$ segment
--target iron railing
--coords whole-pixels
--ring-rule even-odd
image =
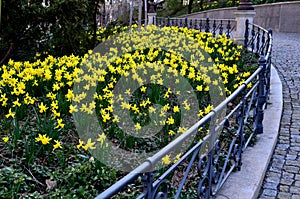
[[[272,41],[272,31],[264,29],[247,21],[246,23],[245,40],[244,48],[249,49],[260,56],[258,62],[258,69],[239,87],[227,98],[216,107],[208,114],[169,144],[153,156],[146,159],[145,162],[121,179],[95,198],[100,199],[110,198],[118,194],[131,183],[138,179],[141,179],[142,185],[141,192],[136,198],[145,198],[149,199],[158,198],[185,198],[184,195],[190,182],[189,177],[194,175],[193,182],[198,182],[191,187],[194,192],[193,198],[209,198],[216,195],[229,176],[233,171],[241,169],[243,153],[256,135],[263,133],[263,126],[262,122],[267,99],[269,94]],[[197,134],[198,130],[207,124],[210,124],[210,133],[186,151],[177,162],[172,164],[161,173],[158,173],[153,169],[157,163],[161,162],[162,158],[180,146],[185,141]],[[175,189],[171,189],[172,176],[180,177]],[[226,115],[220,119],[216,119],[216,116],[226,109]],[[249,34],[249,27],[252,25],[251,38]]]
[[[170,26],[185,27],[202,31],[203,32],[211,32],[214,36],[220,34],[220,35],[225,34],[229,38],[233,38],[233,34],[232,34],[234,30],[236,25],[236,21],[233,19],[219,19],[199,18],[169,18],[171,17],[165,18],[158,17],[154,18],[154,24],[158,26]]]

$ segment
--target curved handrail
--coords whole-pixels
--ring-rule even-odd
[[[153,198],[158,194],[163,198],[167,198],[167,188],[162,192],[157,191],[160,186],[166,183],[165,180],[182,162],[189,160],[188,165],[182,180],[178,188],[175,198],[179,198],[182,189],[186,181],[187,176],[193,165],[196,158],[207,141],[214,144],[206,154],[200,154],[200,158],[198,162],[198,168],[201,174],[198,189],[198,196],[202,198],[208,198],[212,195],[216,195],[230,174],[236,169],[241,169],[242,154],[248,145],[252,137],[256,134],[263,133],[263,128],[262,124],[263,116],[263,111],[266,107],[266,102],[269,92],[272,45],[273,41],[272,34],[272,30],[266,30],[259,26],[254,24],[250,24],[246,21],[246,28],[252,25],[252,31],[261,31],[268,36],[262,45],[265,45],[266,49],[265,51],[260,50],[262,39],[259,34],[254,32],[254,37],[248,40],[247,30],[245,33],[245,48],[252,47],[255,41],[257,45],[257,49],[254,53],[260,54],[258,69],[240,86],[227,98],[183,134],[178,137],[158,152],[151,157],[147,158],[144,163],[139,166],[95,198],[100,199],[109,198],[121,191],[127,185],[139,177],[143,175],[144,190],[138,198]],[[239,97],[241,99],[237,105],[220,121],[213,123],[213,130],[217,130],[224,127],[225,130],[231,133],[233,137],[230,143],[222,170],[218,171],[218,163],[220,152],[220,144],[218,140],[212,140],[212,133],[205,136],[202,141],[197,143],[190,149],[175,163],[155,181],[153,178],[153,169],[156,163],[160,162],[162,158],[168,154],[174,149],[182,144],[186,140],[195,135],[200,127],[213,120],[217,114],[227,108],[229,104]],[[238,124],[238,129],[233,131],[229,129],[230,123],[235,116]],[[245,128],[249,129],[252,133],[247,137],[245,134]],[[251,89],[246,90],[251,83],[254,83]],[[255,121],[251,122],[247,121],[250,118]],[[215,188],[211,184],[216,184]],[[253,47],[249,49],[253,51]]]

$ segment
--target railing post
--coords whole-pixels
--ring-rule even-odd
[[[259,54],[260,54],[260,29],[258,29],[257,34],[257,38],[256,43],[257,41],[256,46],[256,53]]]
[[[153,198],[152,194],[153,196],[153,172],[148,172],[150,173],[146,173],[142,176],[142,180],[144,184],[144,192],[146,192],[147,193],[145,199],[151,199]]]
[[[179,19],[179,27],[183,27],[183,24],[182,19]]]
[[[226,34],[227,38],[230,38],[231,27],[230,20],[228,20],[228,23],[226,28],[227,30],[226,29]]]
[[[192,19],[190,19],[189,23],[189,27],[188,28],[192,29],[193,25],[192,23]]]
[[[185,18],[185,20],[184,27],[188,27],[188,18]]]
[[[268,53],[270,53],[268,57],[267,63],[266,70],[266,82],[267,80],[266,87],[266,93],[268,99],[269,96],[270,88],[270,84],[271,68],[271,62],[272,54],[272,50]],[[269,44],[270,46],[270,36],[272,36],[272,29],[269,29],[268,32],[268,40],[266,48],[267,50],[266,49],[266,53],[267,55]],[[272,46],[271,47],[272,49]]]
[[[247,99],[246,95],[246,91],[245,88],[242,92],[242,100],[241,98],[242,103],[239,109],[237,117],[238,129],[238,135],[239,141],[237,151],[236,167],[239,171],[241,170],[242,162],[242,154],[244,150],[245,144],[245,130],[244,132],[245,125],[244,121],[245,115],[246,103]]]
[[[253,23],[253,20],[256,13],[254,9],[251,5],[251,1],[243,0],[241,0],[240,4],[237,8],[237,11],[234,12],[235,16],[236,24],[236,28],[234,38],[236,43],[242,45],[244,44],[246,27],[246,19],[247,21],[247,18],[249,23]]]
[[[212,32],[214,38],[216,34],[216,26],[217,28],[216,24],[216,20],[214,18],[213,25],[213,31]]]
[[[210,32],[209,18],[206,19],[205,32]]]
[[[246,19],[245,24],[245,29],[244,42],[244,46],[242,46],[246,49],[248,47],[249,35],[249,19]]]
[[[265,80],[266,74],[266,69],[267,61],[265,58],[265,56],[261,56],[259,60],[259,67],[263,68],[262,69],[259,75],[258,97],[257,102],[255,124],[255,133],[260,134],[264,133],[263,132],[263,123],[262,123],[264,115],[264,104],[265,106],[267,96],[266,95],[266,84]]]
[[[199,26],[200,33],[202,30],[203,24],[202,23],[202,19],[200,19]]]
[[[194,29],[198,30],[197,18],[196,20],[195,18],[194,25]]]

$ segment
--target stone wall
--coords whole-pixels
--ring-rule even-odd
[[[272,28],[274,32],[283,32],[296,33],[300,33],[300,1],[296,1],[292,2],[286,2],[269,4],[257,5],[254,6],[256,13],[254,19],[254,23],[259,25],[265,28]],[[206,18],[208,17],[212,19],[235,19],[234,12],[236,10],[235,6],[230,8],[227,8],[211,10],[195,13],[188,15],[182,17],[199,18]]]

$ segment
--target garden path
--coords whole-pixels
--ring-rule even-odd
[[[300,34],[275,33],[273,43],[274,44],[273,49],[272,61],[278,72],[283,85],[283,110],[281,120],[280,129],[278,133],[278,139],[263,182],[258,199],[300,199]]]

